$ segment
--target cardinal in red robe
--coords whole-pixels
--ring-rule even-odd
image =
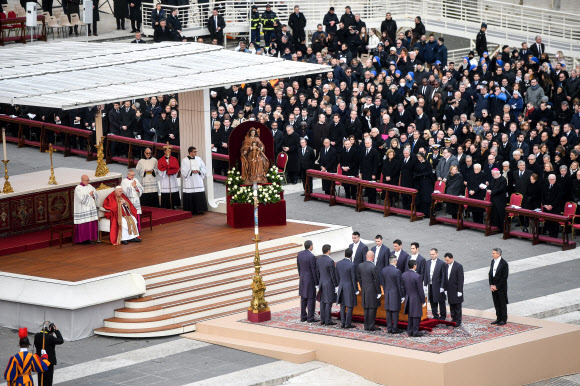
[[[129,199],[123,193],[122,187],[117,186],[114,191],[107,196],[103,204],[103,208],[106,209],[105,215],[110,221],[110,241],[112,245],[126,244],[129,242],[140,242],[137,220],[137,211]]]
[[[180,206],[179,186],[177,179],[177,175],[180,170],[179,162],[175,157],[171,155],[171,146],[167,145],[165,148],[165,156],[158,160],[158,168],[160,181],[161,201],[161,208],[171,209]]]

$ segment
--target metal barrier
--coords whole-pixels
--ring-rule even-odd
[[[415,16],[421,16],[428,31],[466,37],[474,40],[482,22],[486,22],[488,26],[487,36],[489,43],[500,44],[507,44],[518,47],[524,42],[532,43],[537,35],[541,35],[548,52],[562,51],[567,56],[578,57],[580,50],[580,14],[573,14],[534,7],[516,5],[494,0],[418,0],[403,2],[388,0],[373,2],[366,0],[354,0],[348,2],[354,14],[358,13],[369,28],[379,28],[388,10],[400,27],[409,28],[413,26]],[[184,25],[183,36],[202,36],[208,34],[206,23],[214,7],[219,9],[226,21],[225,34],[249,34],[250,26],[249,17],[251,5],[256,4],[261,12],[265,11],[266,0],[261,0],[251,3],[247,1],[223,0],[225,1],[211,1],[205,4],[192,4],[185,6],[162,6],[169,11],[174,8],[178,8],[180,19]],[[332,0],[318,1],[296,0],[292,2],[273,2],[273,8],[282,24],[286,24],[295,4],[299,5],[307,20],[306,32],[315,30],[317,24],[321,23],[330,6],[335,6],[338,18],[344,13],[344,7],[347,3]],[[150,14],[155,5],[145,2],[142,6],[143,16],[143,29],[146,34],[153,34]]]

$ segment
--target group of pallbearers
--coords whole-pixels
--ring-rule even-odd
[[[456,326],[461,326],[463,295],[464,273],[462,265],[454,261],[452,253],[445,253],[444,261],[440,259],[436,248],[430,249],[430,258],[426,259],[419,254],[419,244],[415,242],[411,244],[411,255],[403,250],[401,240],[394,240],[392,252],[384,243],[381,234],[375,237],[375,245],[370,250],[361,240],[359,231],[352,234],[352,243],[345,251],[345,257],[336,263],[330,258],[331,246],[325,244],[322,248],[323,255],[316,258],[312,252],[313,244],[309,239],[304,245],[305,249],[298,254],[297,262],[300,279],[299,292],[301,299],[301,321],[314,323],[320,321],[322,325],[336,325],[331,319],[331,308],[333,303],[340,303],[340,314],[341,328],[354,328],[352,321],[353,307],[357,306],[359,293],[364,311],[364,330],[369,331],[381,330],[375,325],[376,313],[383,296],[386,316],[387,333],[396,334],[403,332],[398,327],[398,321],[401,304],[405,302],[405,312],[408,316],[407,332],[409,337],[420,337],[419,326],[427,296],[431,306],[434,319],[446,320],[446,299],[449,303],[452,320]],[[320,301],[320,320],[315,319],[315,300]]]
[[[207,201],[205,195],[204,180],[206,173],[205,164],[201,158],[197,156],[197,149],[193,147],[188,147],[188,154],[181,162],[181,167],[176,157],[171,155],[172,147],[167,144],[164,156],[158,160],[152,156],[151,148],[146,148],[144,152],[145,157],[140,159],[135,170],[129,169],[126,177],[105,199],[102,206],[105,211],[105,217],[111,220],[110,239],[111,243],[115,245],[141,241],[140,234],[141,227],[140,218],[143,206],[158,207],[161,198],[161,206],[168,209],[174,209],[183,205],[183,210],[189,211],[193,214],[201,214],[207,210]],[[75,188],[74,197],[74,222],[75,228],[74,243],[90,244],[98,241],[98,212],[97,201],[99,193],[90,182],[88,175],[82,175],[80,184]],[[180,189],[177,178],[181,175],[182,197],[179,193]]]

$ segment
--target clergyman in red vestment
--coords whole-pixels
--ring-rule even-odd
[[[113,245],[126,244],[129,242],[140,242],[137,220],[137,211],[129,199],[123,193],[122,187],[117,186],[113,192],[108,195],[103,204],[103,208],[106,209],[105,215],[110,221],[110,240]]]

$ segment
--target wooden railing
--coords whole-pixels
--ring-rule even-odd
[[[44,152],[48,150],[49,140],[47,133],[51,132],[55,134],[64,134],[63,145],[53,144],[54,148],[63,152],[65,157],[75,154],[86,156],[87,161],[94,160],[94,133],[88,130],[78,129],[65,126],[42,122],[21,118],[13,118],[4,115],[0,115],[0,122],[5,122],[16,127],[17,125],[17,132],[16,137],[7,135],[7,141],[17,143],[18,147],[31,146],[39,147],[40,151]],[[86,150],[73,149],[71,145],[71,136],[79,137],[85,139],[87,145]],[[38,141],[27,139],[24,135],[25,128],[35,128],[40,130]]]
[[[0,46],[4,46],[6,42],[11,42],[9,41],[24,43],[31,40],[31,36],[27,34],[26,17],[17,17],[19,18],[4,19],[0,20]],[[38,40],[47,41],[46,24],[45,17],[42,15],[38,15],[37,20],[42,23],[40,34],[35,34],[33,37],[34,40]],[[6,32],[7,36],[11,31],[15,31],[15,36],[12,37],[8,36],[4,37]]]
[[[484,230],[486,236],[499,232],[498,228],[490,225],[492,203],[488,201],[456,196],[442,193],[432,193],[430,225],[435,225],[441,223],[456,225],[457,232],[458,231],[468,228]],[[482,208],[486,212],[485,223],[483,224],[464,220],[464,205],[470,207]],[[438,217],[436,215],[435,204],[441,202],[450,203],[458,205],[457,219],[454,219],[442,216]]]
[[[158,155],[162,156],[164,154],[166,143],[160,143],[110,134],[106,136],[106,162],[109,163],[113,161],[127,164],[129,168],[134,168],[136,165],[135,158],[136,148],[152,148],[152,156],[158,159]],[[128,146],[127,154],[127,158],[120,156],[113,155],[111,148],[114,143],[124,144]],[[178,161],[180,158],[180,147],[175,145],[171,145],[172,147],[171,152],[177,154]]]
[[[212,159],[214,162],[217,161],[224,161],[229,163],[229,155],[219,153],[215,152],[212,152]],[[227,179],[227,177],[219,174],[213,174],[213,179],[214,181],[218,181],[225,182]]]

